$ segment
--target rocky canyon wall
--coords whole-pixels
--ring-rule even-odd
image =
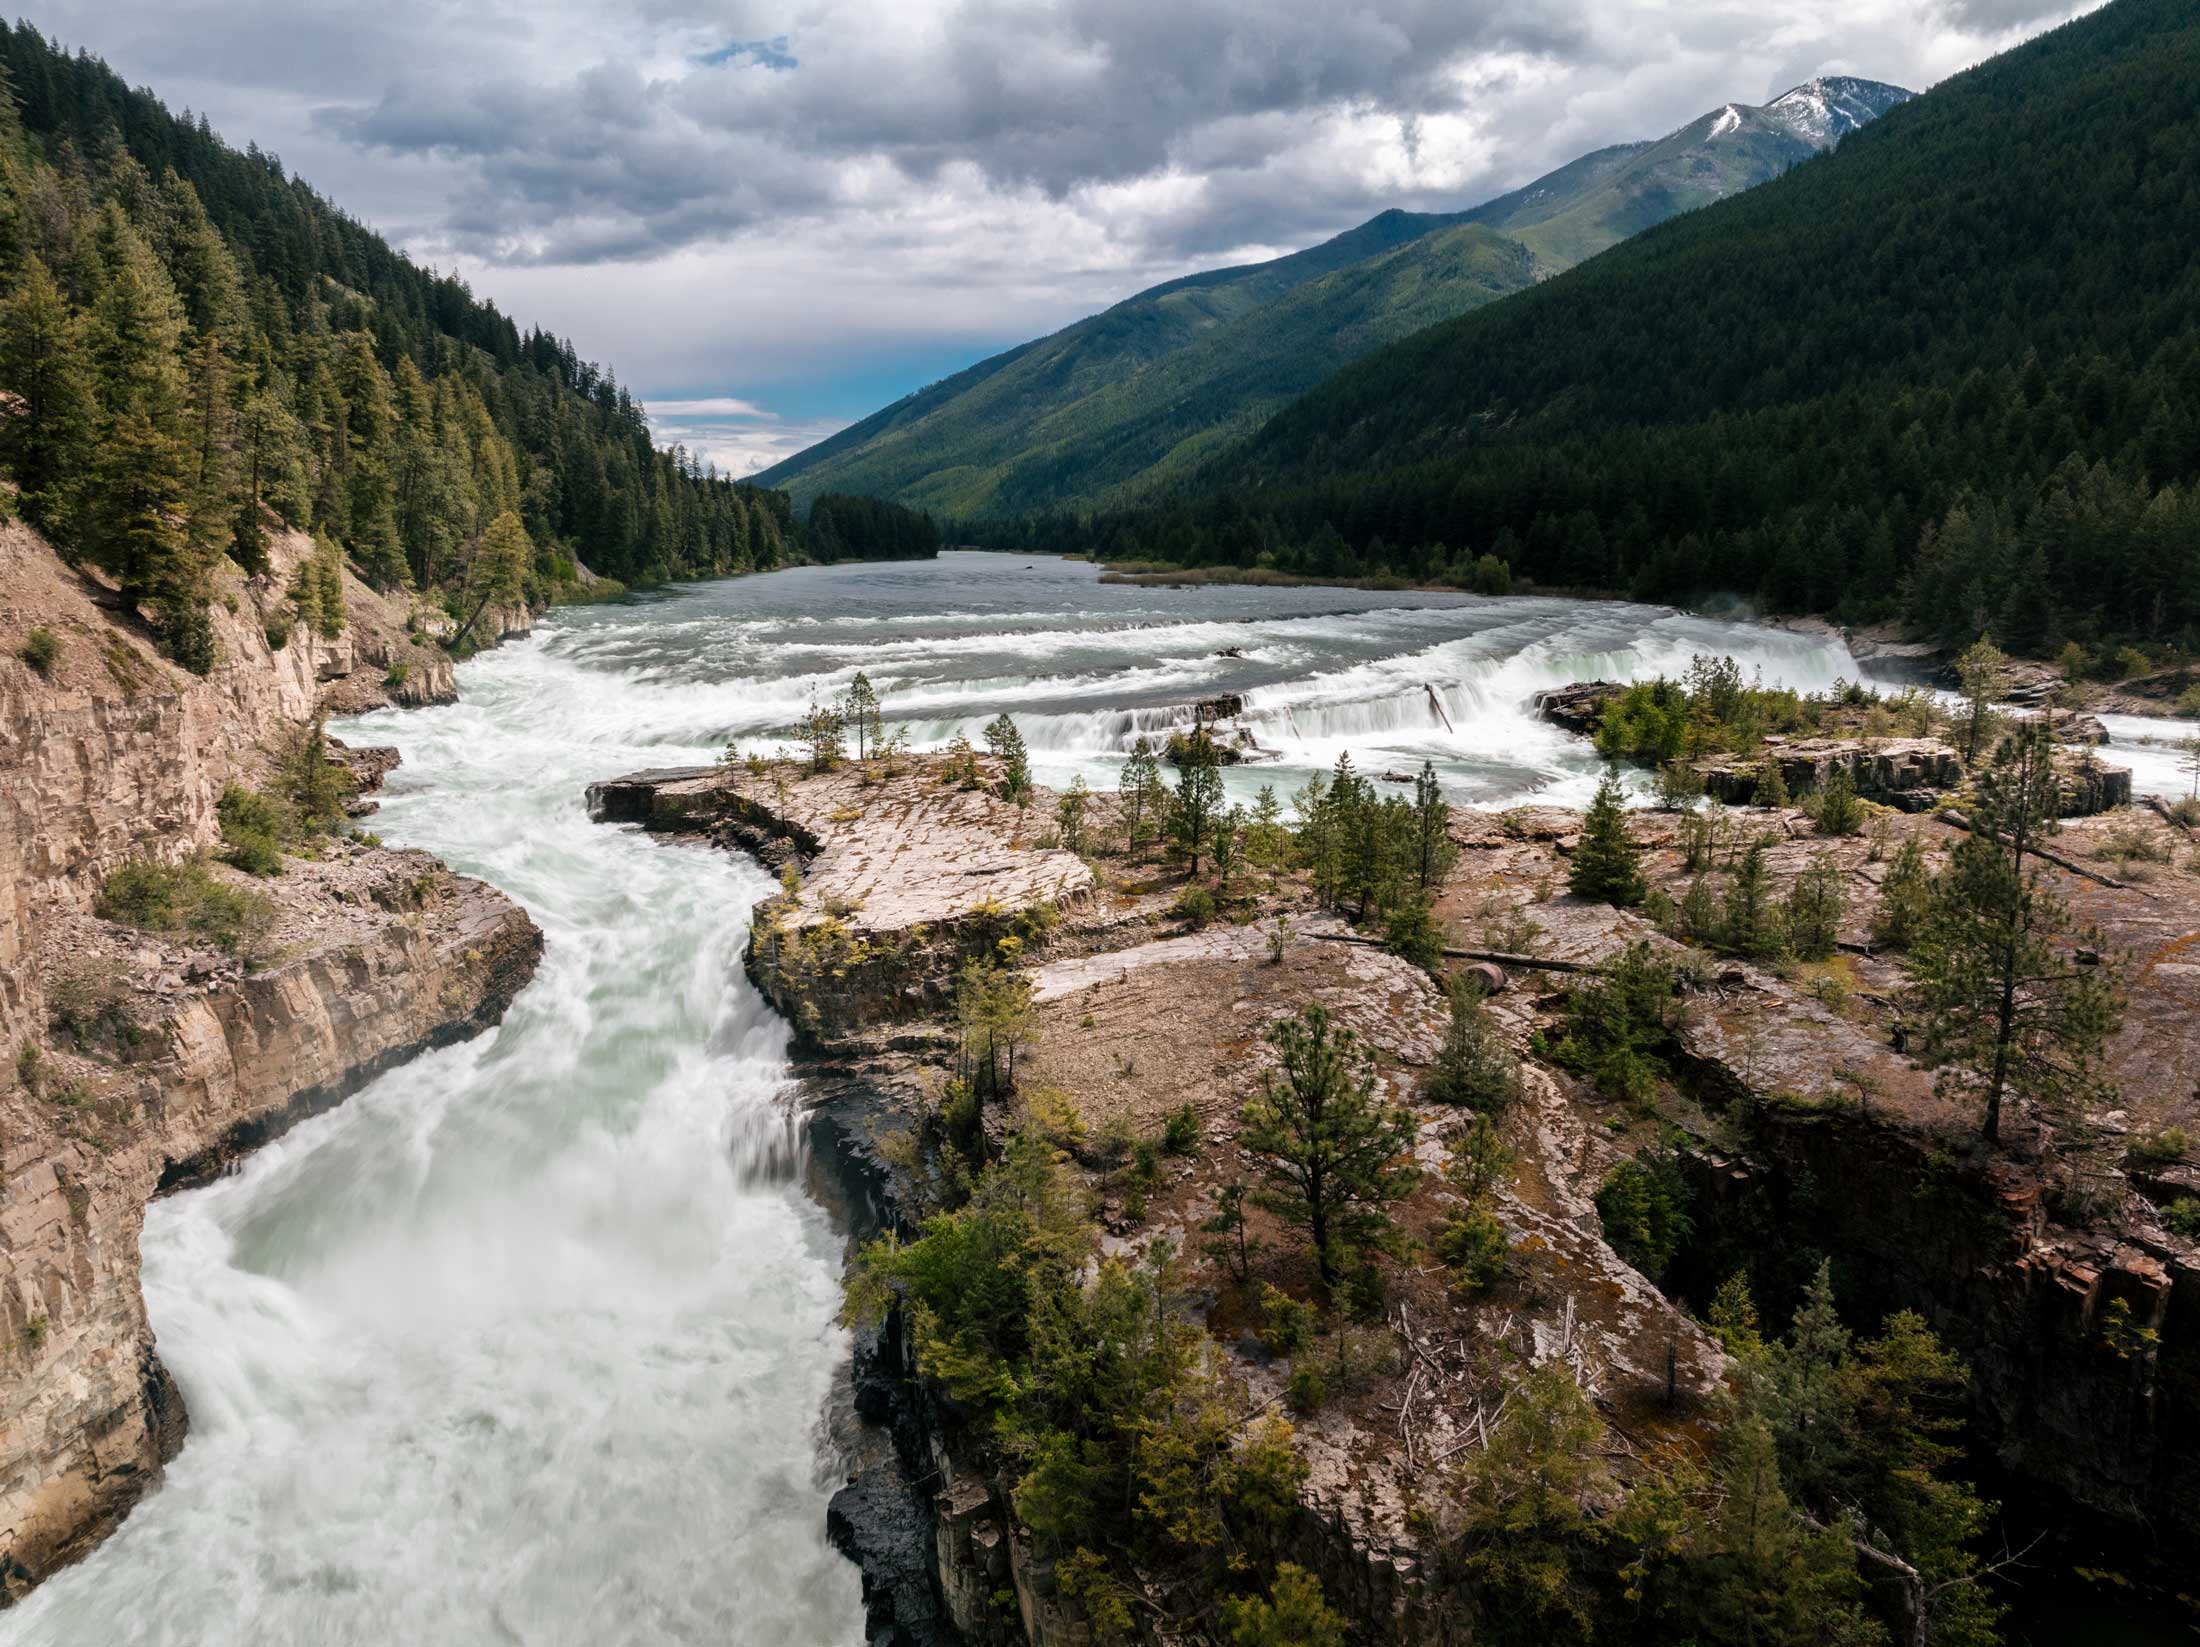
[[[0,1525],[0,1602],[93,1544],[157,1478],[188,1423],[181,1397],[158,1358],[139,1283],[139,1235],[150,1198],[218,1171],[236,1155],[341,1098],[398,1061],[493,1025],[533,972],[542,938],[526,914],[488,886],[450,874],[428,856],[342,841],[256,885],[274,904],[274,926],[248,963],[203,942],[130,930],[96,918],[91,908],[103,877],[135,858],[176,862],[215,843],[223,789],[257,779],[282,735],[324,712],[452,698],[450,659],[431,643],[433,614],[344,578],[346,623],[332,636],[290,619],[289,587],[311,544],[296,534],[275,538],[268,575],[229,579],[213,612],[223,660],[203,679],[170,665],[111,588],[64,563],[25,527],[0,526]],[[37,670],[21,654],[34,629],[54,637],[59,655]],[[501,616],[500,633],[525,625],[522,612]]]

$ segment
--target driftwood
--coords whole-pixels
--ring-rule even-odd
[[[1487,962],[1500,966],[1572,974],[1593,974],[1602,970],[1599,964],[1540,958],[1504,952],[1447,947],[1438,950],[1443,958]],[[1381,948],[1383,940],[1352,934],[1314,933],[1307,935],[1319,940]]]
[[[2159,815],[2163,820],[2186,835],[2193,833],[2191,826],[2179,820],[2159,796],[2148,795],[2141,798],[2142,803]]]
[[[2036,844],[2027,843],[2025,851],[2029,854],[2079,877],[2114,890],[2136,890],[2125,882],[2086,867]],[[1960,812],[1953,808],[1944,808],[1935,814],[1936,820],[1968,832],[1977,832],[1971,822]],[[2153,894],[2140,891],[2141,896],[2152,898]]]

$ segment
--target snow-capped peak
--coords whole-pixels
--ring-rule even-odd
[[[1739,108],[1730,103],[1722,109],[1709,133],[1710,137],[1718,137],[1737,130],[1743,121]]]
[[[1820,77],[1796,86],[1763,107],[1765,117],[1816,148],[1829,148],[1844,136],[1909,98],[1911,94],[1897,86],[1849,77]]]

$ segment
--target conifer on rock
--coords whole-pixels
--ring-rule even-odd
[[[1640,853],[1627,834],[1623,791],[1616,772],[1608,767],[1584,820],[1584,825],[1569,871],[1569,889],[1578,897],[1623,908],[1640,903],[1647,891],[1640,865]]]

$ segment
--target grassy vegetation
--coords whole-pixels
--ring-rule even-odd
[[[338,831],[346,818],[345,806],[358,789],[350,773],[328,759],[325,736],[317,723],[292,730],[279,743],[268,784],[258,791],[232,786],[225,791],[217,807],[225,861],[256,876],[280,874],[284,852],[309,852],[316,841]]]
[[[52,631],[41,626],[32,628],[19,650],[17,655],[42,678],[50,678],[54,667],[61,655],[62,643]]]
[[[172,865],[148,859],[125,864],[107,876],[95,901],[95,912],[104,919],[143,930],[200,939],[248,960],[257,956],[274,924],[274,904],[262,893],[223,881],[204,860],[193,858]]]

